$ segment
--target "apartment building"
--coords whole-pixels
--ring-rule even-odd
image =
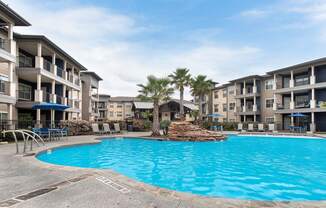
[[[0,119],[1,125],[9,120],[11,122],[6,124],[13,128],[12,120],[17,117],[17,113],[15,112],[16,96],[16,88],[17,78],[15,74],[15,68],[17,52],[16,47],[16,42],[14,39],[14,35],[13,28],[15,27],[30,26],[30,23],[27,21],[1,1],[0,2],[0,22],[1,26],[0,33]]]
[[[80,72],[88,70],[58,46],[46,37],[41,35],[28,35],[18,34],[13,32],[13,27],[18,26],[30,26],[30,24],[6,5],[0,1],[0,18],[2,26],[0,29],[0,117],[2,128],[20,128],[54,126],[59,121],[68,119],[71,120],[81,119],[82,104],[81,85]]]
[[[126,97],[121,96],[117,97],[111,97],[109,98],[108,107],[108,120],[113,121],[121,121],[134,117],[134,113],[132,109],[134,100],[135,101],[139,101],[139,99],[135,97]]]
[[[18,54],[16,66],[17,86],[17,101],[16,105],[18,120],[23,121],[31,120],[36,122],[36,126],[48,126],[50,122],[52,124],[56,121],[65,120],[67,119],[72,120],[81,119],[81,95],[81,87],[80,72],[88,70],[45,36],[35,35],[27,35],[15,34],[14,36],[17,43],[16,49]],[[44,106],[44,104],[59,104],[56,106]]]
[[[82,107],[83,105],[82,112],[82,119],[88,121],[96,121],[100,117],[99,112],[98,106],[99,98],[99,82],[103,80],[101,77],[94,72],[89,71],[85,71],[81,73],[82,91]]]
[[[275,123],[278,130],[287,130],[298,122],[309,131],[326,131],[326,62],[326,58],[319,59],[280,69],[268,72],[264,76],[254,75],[232,80],[226,84],[215,88],[212,92],[212,112],[220,114],[219,121],[223,121]],[[290,115],[297,113],[302,114],[301,118],[296,118]]]
[[[104,121],[108,119],[108,112],[109,100],[111,96],[106,94],[99,94],[99,98],[98,107],[99,115],[98,120],[100,121]]]

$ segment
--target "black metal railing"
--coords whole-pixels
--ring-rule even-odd
[[[10,86],[8,81],[0,80],[0,94],[8,95],[9,97],[10,93]]]
[[[18,59],[19,67],[33,67],[33,59],[32,57],[24,56],[18,56]]]
[[[43,59],[43,69],[47,70],[47,71],[51,72],[52,64],[51,62],[45,59]]]

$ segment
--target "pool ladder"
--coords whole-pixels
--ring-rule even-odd
[[[23,148],[23,152],[25,155],[28,143],[29,139],[30,141],[30,151],[34,150],[33,149],[33,142],[35,142],[39,148],[41,145],[45,146],[45,142],[44,142],[43,138],[34,132],[29,130],[23,129],[20,130],[6,130],[1,133],[5,136],[7,135],[5,134],[12,134],[14,138],[16,146],[16,154],[19,154],[19,145],[18,141],[17,136],[20,135],[23,137],[23,144],[24,144]]]

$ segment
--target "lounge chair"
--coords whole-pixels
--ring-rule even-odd
[[[98,135],[104,134],[104,131],[100,131],[99,128],[99,127],[97,123],[93,123],[92,125],[91,123],[92,130],[94,134],[100,134]]]
[[[109,124],[105,123],[103,123],[103,131],[104,133],[108,133],[108,134],[112,133],[110,129],[110,128]]]
[[[114,133],[120,133],[121,132],[119,123],[114,123]]]
[[[248,131],[254,131],[254,124],[250,123],[248,125]]]
[[[264,124],[260,123],[258,125],[258,131],[265,131]]]
[[[242,131],[243,129],[243,124],[242,123],[238,123],[238,128],[237,129],[238,131]]]
[[[275,131],[275,124],[268,124],[268,130],[272,132]]]

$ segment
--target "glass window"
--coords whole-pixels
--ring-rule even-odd
[[[226,112],[227,110],[227,104],[223,104],[223,112]]]
[[[229,110],[231,111],[235,109],[235,103],[230,103],[229,106]]]
[[[234,95],[234,90],[232,89],[230,90],[229,91],[229,95]]]
[[[266,123],[274,123],[274,117],[267,117],[266,119]]]
[[[219,111],[218,108],[219,105],[218,104],[214,104],[214,112],[218,112]]]
[[[271,80],[266,80],[265,83],[265,89],[268,90],[272,90],[273,89],[274,81],[273,79],[269,79]]]
[[[295,86],[308,85],[309,83],[309,77],[306,75],[299,75],[301,76],[296,76],[295,79]]]
[[[110,111],[109,114],[110,117],[113,117],[114,116],[114,112],[112,111]]]
[[[18,94],[18,98],[20,99],[27,100],[31,100],[31,86],[30,86],[23,84],[20,83],[19,85]]]
[[[225,89],[223,89],[223,97],[226,97],[227,95],[227,90]]]
[[[309,96],[307,95],[302,95],[298,96],[295,96],[295,103],[296,107],[303,107],[308,106],[310,102],[309,100]]]
[[[220,91],[214,91],[214,98],[217,99],[218,99],[218,92]]]
[[[274,99],[266,99],[266,108],[272,108],[273,106]]]

